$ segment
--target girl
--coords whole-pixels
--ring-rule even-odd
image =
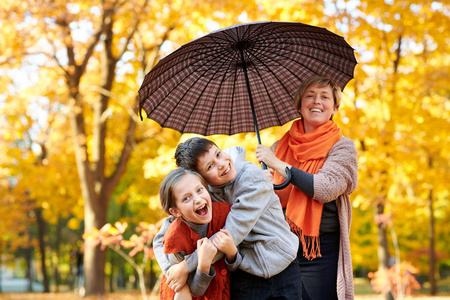
[[[228,213],[230,209],[230,204],[223,202],[212,202],[204,180],[198,173],[182,168],[178,168],[169,173],[160,185],[160,201],[165,212],[171,215],[173,220],[163,237],[164,251],[171,263],[178,263],[184,260],[184,256],[192,253],[197,249],[199,260],[197,270],[189,275],[187,283],[178,293],[173,292],[168,286],[164,275],[161,284],[161,299],[191,299],[191,294],[199,299],[230,299],[229,292],[229,276],[227,271],[234,271],[239,265],[241,259],[234,244],[233,239],[229,232],[221,229],[224,225]],[[225,259],[220,260],[212,265],[212,261],[218,249],[225,254]],[[208,239],[216,232],[216,237],[213,242]]]

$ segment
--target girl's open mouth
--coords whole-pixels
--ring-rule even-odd
[[[195,213],[199,215],[199,216],[203,216],[207,215],[208,211],[208,208],[206,204],[204,204],[204,205],[195,211]]]

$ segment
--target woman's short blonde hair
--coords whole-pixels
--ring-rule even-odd
[[[341,103],[342,96],[340,87],[336,83],[327,77],[313,76],[303,82],[294,98],[294,106],[299,112],[301,107],[301,101],[304,94],[309,87],[316,84],[320,87],[325,87],[330,86],[333,92],[334,104],[337,111]]]

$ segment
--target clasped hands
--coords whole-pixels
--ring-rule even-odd
[[[229,253],[233,251],[230,246],[230,239],[233,246],[234,245],[231,234],[227,230],[221,229],[214,237],[212,241],[207,238],[202,238],[197,241],[198,265],[198,269],[203,272],[208,273],[211,265],[215,256],[218,251],[225,253]],[[175,292],[179,292],[186,283],[189,273],[185,260],[175,265],[171,266],[167,272],[167,276],[166,284]]]

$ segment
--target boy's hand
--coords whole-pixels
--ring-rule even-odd
[[[274,183],[274,171],[273,169],[269,167],[269,168],[263,170],[264,173],[269,180],[273,183]]]
[[[228,262],[232,264],[235,260],[237,255],[237,249],[235,245],[234,246],[234,241],[231,235],[228,230],[224,229],[221,229],[215,236],[213,240],[213,244],[217,249],[225,254]]]
[[[215,248],[213,244],[208,238],[202,238],[197,241],[198,261],[198,269],[203,272],[208,273],[210,269],[212,261],[217,252],[216,246]]]
[[[167,272],[167,280],[166,282],[171,289],[175,292],[179,292],[183,287],[186,283],[189,272],[189,271],[185,262],[186,261],[182,261],[182,262],[172,266]]]

